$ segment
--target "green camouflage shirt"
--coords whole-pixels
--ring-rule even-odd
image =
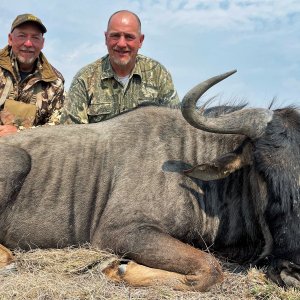
[[[126,86],[124,86],[113,71],[109,59],[108,54],[93,63],[86,66],[79,71],[74,78],[69,89],[62,112],[61,119],[61,124],[82,123],[93,123],[102,121],[129,110],[144,104],[150,104],[173,106],[179,105],[179,99],[173,84],[171,76],[164,66],[156,61],[142,55],[137,55],[136,64],[132,73]]]
[[[53,122],[57,123],[58,112],[62,107],[64,99],[64,78],[47,60],[43,54],[41,53],[38,59],[36,69],[34,73],[27,76],[25,79],[21,80],[21,78],[16,58],[12,52],[10,46],[8,46],[1,50],[0,51],[0,98],[5,88],[8,75],[11,79],[12,85],[6,98],[22,102],[36,105],[37,109],[36,117],[33,125],[42,125],[48,122]],[[0,109],[0,111],[3,107],[3,104]]]

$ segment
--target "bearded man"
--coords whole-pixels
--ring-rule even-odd
[[[47,60],[41,51],[44,46],[44,35],[47,30],[45,26],[40,19],[31,14],[23,14],[16,17],[12,24],[10,33],[8,35],[8,44],[4,49],[0,50],[0,136],[2,136],[16,132],[21,127],[28,127],[46,124],[53,121],[57,118],[64,101],[64,78]]]

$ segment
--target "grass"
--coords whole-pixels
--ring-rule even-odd
[[[74,300],[81,299],[92,299],[135,300],[142,299],[165,300],[172,299],[181,300],[216,299],[220,300],[235,299],[265,299],[300,300],[300,291],[292,289],[283,289],[268,280],[260,270],[254,269],[246,270],[237,265],[228,264],[224,261],[225,279],[222,284],[214,287],[208,292],[204,293],[194,292],[178,292],[165,287],[135,288],[120,284],[115,284],[107,280],[101,272],[101,268],[108,260],[115,259],[113,255],[93,248],[87,245],[79,248],[54,249],[44,250],[38,249],[25,252],[19,250],[14,252],[16,259],[17,272],[0,273],[0,300],[10,299],[21,300],[27,299],[52,300],[70,299]]]

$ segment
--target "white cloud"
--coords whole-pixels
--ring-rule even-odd
[[[146,12],[144,15],[146,20],[150,22],[157,28],[164,26],[173,28],[183,26],[199,26],[198,30],[205,30],[209,29],[220,30],[232,30],[237,31],[261,29],[262,26],[273,26],[273,23],[284,22],[289,22],[291,17],[296,14],[300,14],[300,2],[297,0],[279,0],[239,1],[233,0],[229,1],[213,0],[201,0],[175,1],[162,0],[160,1],[143,1],[142,8]],[[148,14],[150,10],[153,14]]]

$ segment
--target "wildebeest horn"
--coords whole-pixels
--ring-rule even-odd
[[[210,88],[214,85],[233,74],[237,71],[235,70],[229,72],[213,77],[199,84],[190,90],[183,98],[181,111],[183,116],[192,126],[202,130],[215,133],[232,134],[243,134],[253,139],[263,134],[267,124],[271,121],[273,113],[271,110],[265,109],[245,109],[236,111],[216,117],[203,116],[203,109],[197,109],[196,104],[199,98]]]

